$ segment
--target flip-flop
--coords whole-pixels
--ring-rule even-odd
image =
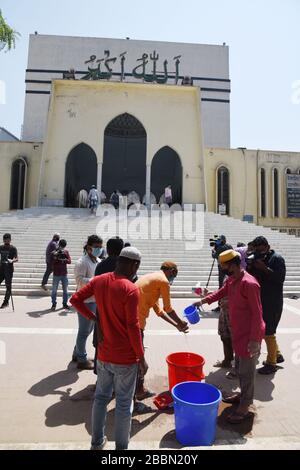
[[[231,424],[239,424],[250,418],[252,418],[254,414],[253,413],[253,412],[248,411],[246,414],[234,413],[226,418],[226,421]]]

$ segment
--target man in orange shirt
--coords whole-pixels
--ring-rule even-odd
[[[141,330],[142,338],[144,338],[144,331],[146,326],[146,322],[152,307],[157,315],[180,331],[181,332],[188,333],[188,324],[179,318],[171,305],[170,292],[170,287],[178,273],[177,265],[173,262],[167,261],[161,265],[161,270],[156,272],[147,274],[139,278],[136,284],[140,292],[140,296],[138,309],[139,313],[139,323]],[[139,373],[137,384],[136,396],[137,400],[142,400],[153,395],[149,390],[145,389],[144,384],[144,377]],[[163,300],[163,309],[160,307],[159,300],[161,296]]]

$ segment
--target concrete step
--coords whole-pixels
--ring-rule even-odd
[[[157,270],[164,259],[171,259],[177,262],[179,267],[179,275],[171,289],[173,297],[191,297],[191,289],[199,279],[205,286],[212,264],[211,251],[209,244],[209,238],[216,234],[224,233],[229,241],[233,246],[239,241],[247,242],[256,236],[261,234],[267,237],[273,247],[285,257],[287,266],[287,275],[284,289],[285,295],[300,294],[300,238],[280,233],[264,227],[260,227],[227,217],[223,217],[217,214],[204,213],[204,244],[201,250],[195,251],[186,251],[186,239],[177,239],[182,231],[171,225],[175,222],[171,219],[170,239],[166,239],[164,231],[166,218],[161,219],[159,239],[155,240],[147,240],[148,230],[150,226],[148,218],[140,218],[136,221],[131,217],[128,222],[144,225],[141,232],[145,238],[131,241],[132,245],[137,246],[142,252],[143,257],[139,275],[152,271]],[[59,231],[68,242],[68,246],[73,262],[68,268],[70,283],[70,292],[75,291],[74,268],[75,261],[82,255],[82,249],[88,234],[95,233],[101,218],[90,216],[86,210],[58,208],[32,208],[27,210],[0,215],[0,233],[7,232],[12,233],[14,244],[18,247],[20,262],[16,264],[13,289],[14,295],[44,295],[40,288],[41,279],[45,269],[45,248],[55,231]],[[218,285],[218,273],[216,264],[211,277],[210,289],[215,289]],[[185,234],[185,238],[189,238],[194,232],[189,229]],[[4,286],[1,286],[0,293],[4,292]]]

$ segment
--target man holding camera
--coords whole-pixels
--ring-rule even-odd
[[[228,250],[233,248],[229,243],[228,245],[226,239],[225,235],[221,235],[220,237],[216,236],[215,235],[214,239],[210,239],[210,246],[213,247],[212,253],[212,257],[218,261],[218,268],[219,288],[221,288],[223,284],[225,276],[225,274],[223,271],[219,261],[219,257],[221,253]],[[218,305],[218,307],[213,310],[217,312],[221,311],[220,310],[220,307]]]
[[[14,263],[18,262],[18,255],[17,250],[11,243],[11,235],[7,232],[3,237],[3,245],[0,246],[0,286],[4,280],[6,287],[6,292],[4,300],[0,308],[3,309],[8,307],[11,294],[12,283],[14,268]]]
[[[285,361],[279,349],[276,339],[276,333],[277,327],[281,318],[283,307],[283,285],[285,280],[286,270],[285,261],[283,257],[272,250],[266,238],[262,236],[258,236],[253,242],[254,251],[247,259],[247,271],[253,275],[259,281],[261,288],[261,298],[263,310],[263,316],[266,326],[266,331],[265,340],[267,347],[268,355],[263,367],[258,370],[259,373],[265,375],[274,374],[277,370],[277,364]]]
[[[219,262],[219,255],[223,252],[233,248],[232,247],[231,245],[227,243],[226,238],[223,234],[219,237],[215,237],[215,239],[210,239],[210,244],[213,248],[212,253],[212,257],[218,261],[219,279],[219,288],[221,288],[223,284],[225,276],[225,274]]]

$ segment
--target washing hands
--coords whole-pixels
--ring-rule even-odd
[[[176,327],[178,330],[179,331],[184,333],[188,333],[189,332],[189,328],[188,323],[182,320],[181,319],[180,323],[178,323]]]

